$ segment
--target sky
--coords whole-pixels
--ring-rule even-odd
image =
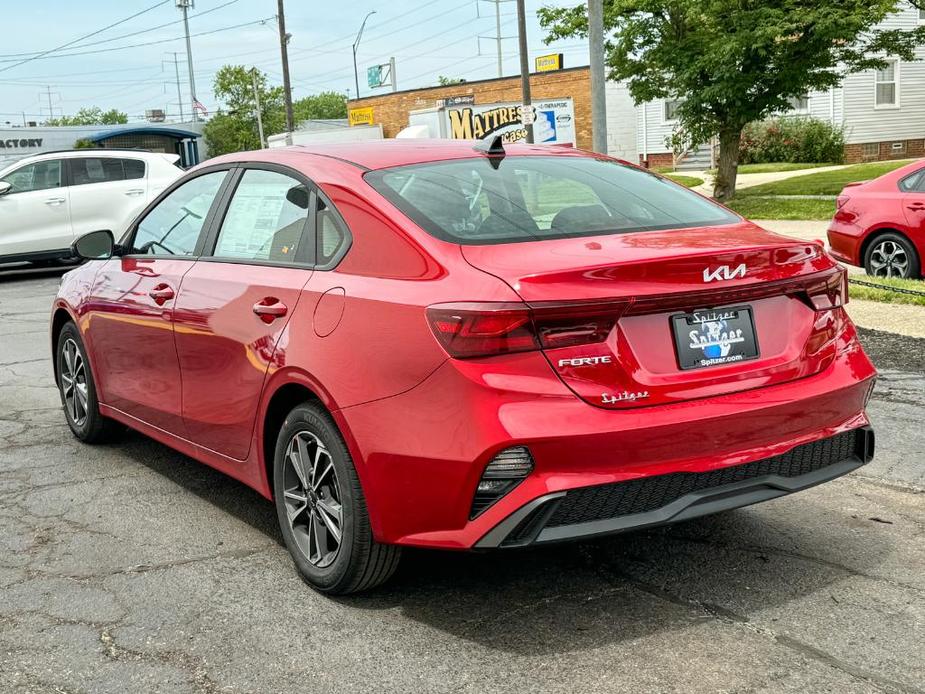
[[[163,108],[173,120],[179,116],[174,58],[176,52],[185,117],[189,116],[189,84],[181,15],[173,0],[34,0],[28,3],[0,0],[0,12],[8,18],[0,45],[0,125],[45,119],[50,115],[72,114],[84,105],[127,112],[131,120],[142,120],[146,109]],[[395,59],[398,89],[435,85],[439,75],[470,80],[496,77],[495,3],[485,0],[286,0],[286,29],[290,35],[290,67],[294,100],[320,91],[335,90],[355,95],[352,45],[364,16],[371,11],[357,54],[361,94],[386,93],[387,89],[370,90],[366,85],[366,67]],[[282,84],[275,0],[197,0],[189,16],[197,97],[211,113],[218,106],[211,89],[214,72],[227,63],[262,69],[273,84]],[[530,58],[562,51],[566,68],[588,64],[587,44],[578,38],[545,45],[535,11],[543,5],[577,5],[580,0],[527,0],[527,30]],[[501,1],[503,49],[504,75],[519,74],[516,33],[516,9],[513,0]],[[79,41],[74,40],[137,14],[134,18]]]

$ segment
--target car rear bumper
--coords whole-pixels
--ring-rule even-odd
[[[784,455],[796,448],[868,426],[864,410],[876,373],[860,346],[849,321],[833,360],[820,373],[790,382],[672,404],[615,411],[594,407],[577,398],[556,376],[542,354],[524,353],[499,359],[447,361],[418,386],[402,394],[333,412],[357,464],[376,540],[381,542],[450,549],[499,546],[531,510],[579,490],[675,473],[712,473]],[[672,521],[765,500],[830,479],[861,465],[848,454],[823,471],[790,477],[778,474],[723,491],[718,496],[696,488],[690,498],[677,498],[646,517],[553,531],[547,522],[530,541],[544,542]],[[512,446],[527,446],[536,464],[532,473],[510,492],[474,518],[470,518],[475,490],[486,465],[501,451]]]
[[[518,509],[478,541],[476,548],[518,547],[535,544],[588,538],[676,522],[745,506],[779,497],[829,481],[861,467],[872,459],[874,451],[874,434],[871,427],[866,426],[799,446],[781,455],[706,473],[670,473],[614,484],[583,488],[543,495]]]

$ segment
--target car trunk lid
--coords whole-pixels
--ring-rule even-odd
[[[842,331],[843,274],[820,246],[773,234],[748,222],[716,227],[546,240],[541,242],[461,247],[468,263],[507,282],[529,307],[540,344],[554,371],[575,393],[591,404],[614,410],[690,400],[792,380],[823,370],[834,357],[836,338]],[[751,339],[754,344],[751,352],[737,353]]]

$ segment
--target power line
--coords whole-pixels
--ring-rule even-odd
[[[52,56],[44,55],[35,57],[29,60],[40,59],[61,58],[110,52],[146,46],[162,44],[185,39],[182,35],[174,38],[164,39],[141,43],[95,50],[60,54]],[[212,30],[189,35],[192,37],[198,37],[236,29],[263,23],[270,21],[275,20],[276,15],[265,18]],[[0,68],[1,72],[17,65],[15,65],[4,68]],[[0,62],[10,62],[4,61],[0,60]]]
[[[183,20],[179,19],[125,34],[87,43],[82,43],[74,48],[87,48],[93,46],[100,45],[147,33],[183,22]],[[202,16],[222,9],[230,5],[240,2],[240,0],[228,0],[228,1],[216,7],[190,15],[190,19]],[[13,58],[29,56],[39,56],[38,52],[26,52],[28,53],[10,54],[0,54],[0,58]]]
[[[128,17],[106,26],[88,34],[56,47],[27,58],[8,66],[0,68],[0,72],[3,72],[55,52],[91,37],[100,34],[109,29],[124,23],[153,10],[163,5],[167,4],[172,0],[161,0],[161,1]]]

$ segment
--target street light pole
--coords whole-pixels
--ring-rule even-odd
[[[607,154],[606,90],[604,57],[603,0],[588,0],[588,13],[590,53],[590,73],[592,129],[592,148],[596,153]]]
[[[366,23],[370,16],[371,16],[377,12],[374,10],[369,12],[363,20],[355,41],[352,46],[353,54],[353,61],[355,76],[355,80],[356,94],[355,98],[359,98],[359,87],[357,61],[357,50],[360,43],[363,31]]]
[[[529,59],[527,45],[525,11],[525,4],[524,0],[517,0],[517,15],[520,61],[522,93],[522,100],[524,111],[528,109],[531,103]],[[526,143],[534,143],[534,130],[532,120],[528,123],[525,123],[526,135]],[[524,116],[525,121],[528,116]]]

